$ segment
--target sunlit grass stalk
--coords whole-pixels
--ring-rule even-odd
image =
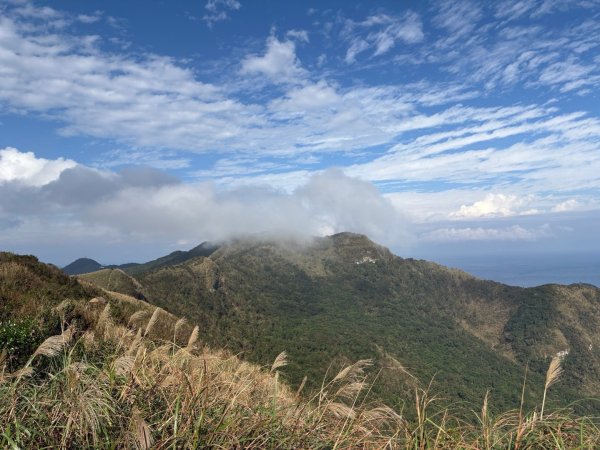
[[[561,360],[559,356],[554,356],[551,361],[547,371],[546,376],[544,387],[543,398],[540,413],[540,420],[543,420],[543,417],[547,391],[551,386],[557,382],[562,373]]]

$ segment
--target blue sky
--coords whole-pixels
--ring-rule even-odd
[[[0,0],[0,247],[62,264],[84,254],[106,263],[144,260],[206,240],[224,239],[238,234],[270,232],[321,235],[346,230],[363,232],[403,256],[421,257],[464,268],[482,276],[518,283],[589,281],[600,285],[600,100],[600,2],[596,0],[556,0],[400,2],[299,2],[226,0],[164,1],[54,1]],[[526,281],[515,260],[537,270]]]

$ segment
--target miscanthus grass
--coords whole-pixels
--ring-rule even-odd
[[[469,422],[443,407],[430,388],[415,388],[413,399],[415,418],[407,421],[402,412],[369,400],[374,378],[368,375],[371,360],[362,360],[326,376],[317,392],[303,392],[305,381],[298,387],[290,387],[279,379],[287,363],[287,353],[281,352],[268,367],[248,363],[226,352],[209,348],[203,344],[200,329],[173,319],[160,309],[134,313],[120,326],[113,320],[110,303],[102,307],[88,305],[93,324],[86,331],[65,326],[62,333],[48,338],[37,348],[23,367],[12,372],[6,370],[6,353],[0,350],[0,448],[107,448],[167,449],[196,448],[234,449],[312,449],[479,449],[600,448],[600,431],[595,419],[575,416],[567,410],[544,411],[546,392],[560,377],[560,360],[550,364],[540,411],[515,410],[496,415],[490,413],[491,396],[487,394]],[[166,330],[166,340],[148,338],[157,327]]]

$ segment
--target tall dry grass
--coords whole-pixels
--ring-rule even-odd
[[[167,314],[158,308],[143,314],[133,313],[124,326],[116,324],[110,303],[103,308],[88,304],[94,326],[86,330],[65,327],[63,333],[45,340],[22,369],[8,374],[0,356],[0,448],[101,448],[178,449],[182,448],[391,449],[482,449],[599,448],[600,430],[592,418],[574,417],[569,411],[529,412],[516,410],[493,416],[489,409],[494,397],[487,394],[473,420],[466,421],[453,411],[439,407],[438,398],[427,389],[416,388],[414,396],[416,419],[408,422],[401,412],[369,400],[374,378],[368,376],[369,360],[362,360],[325,377],[319,390],[313,393],[302,393],[304,384],[294,390],[280,380],[288,359],[285,353],[279,354],[269,368],[250,364],[224,351],[211,349],[202,344],[200,329],[187,327],[183,321],[167,323]],[[168,328],[168,340],[148,339],[156,327]]]

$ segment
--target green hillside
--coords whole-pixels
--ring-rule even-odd
[[[137,280],[120,269],[116,268],[106,268],[95,272],[83,274],[80,275],[80,279],[88,281],[107,290],[114,291],[139,299],[144,299],[143,288],[141,284]]]
[[[175,251],[163,257],[141,264],[130,264],[119,266],[117,267],[132,275],[143,273],[158,268],[181,263],[197,257],[206,257],[213,253],[218,247],[216,244],[205,242],[188,251]]]
[[[244,239],[222,245],[207,257],[200,256],[181,263],[139,272],[136,276],[148,301],[199,323],[208,342],[225,347],[255,362],[266,364],[274,353],[285,350],[291,356],[286,376],[292,385],[299,384],[306,374],[309,387],[317,388],[331,361],[333,370],[357,359],[372,358],[377,361],[375,371],[381,369],[375,394],[395,405],[402,406],[416,379],[426,382],[433,379],[433,390],[451,401],[478,405],[489,388],[497,408],[513,408],[519,404],[526,364],[529,368],[525,400],[530,404],[540,397],[546,368],[552,356],[566,350],[564,380],[549,397],[549,401],[563,404],[589,396],[597,396],[600,383],[600,338],[595,331],[600,319],[600,291],[592,286],[547,286],[525,289],[477,279],[464,273],[427,262],[400,258],[360,235],[344,233],[307,243]],[[584,409],[595,406],[581,403],[576,408]]]
[[[9,368],[18,366],[28,357],[29,353],[47,337],[60,331],[60,316],[55,310],[65,299],[74,298],[90,299],[99,294],[100,290],[93,286],[84,286],[66,275],[56,267],[39,263],[36,257],[15,255],[10,253],[0,252],[0,351],[6,349]]]

